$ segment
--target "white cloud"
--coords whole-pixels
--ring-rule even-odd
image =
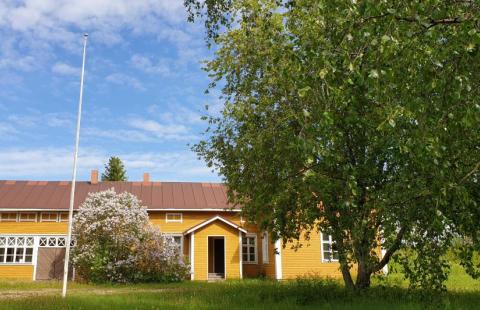
[[[0,6],[1,25],[5,28],[53,42],[72,44],[73,34],[83,30],[90,30],[101,43],[113,43],[110,41],[118,41],[121,36],[121,29],[131,29],[147,21],[159,18],[170,24],[174,24],[185,21],[186,14],[181,0],[84,0],[80,1],[74,0],[25,0],[23,1],[8,1]]]
[[[12,114],[7,117],[8,121],[18,127],[33,127],[37,126],[60,127],[68,127],[73,125],[73,119],[70,114],[62,113],[42,113],[37,111],[33,111],[27,114]]]
[[[17,134],[18,132],[11,124],[5,123],[0,123],[0,140],[9,140],[11,139],[13,135]]]
[[[174,106],[175,105],[169,105],[166,109],[156,104],[148,106],[147,110],[149,113],[159,117],[161,121],[169,123],[194,124],[204,124],[204,122],[201,118],[203,114],[199,111],[195,111],[185,106],[179,104]]]
[[[155,142],[154,138],[143,132],[137,130],[125,129],[103,129],[94,127],[90,127],[82,130],[81,134],[88,137],[99,138],[103,138],[127,142]]]
[[[64,75],[74,76],[76,77],[80,75],[80,68],[74,67],[68,64],[60,62],[56,62],[52,67],[52,72],[57,74]]]
[[[147,73],[152,74],[157,74],[167,76],[171,74],[171,70],[169,66],[169,60],[163,59],[154,63],[149,57],[144,56],[136,54],[131,57],[131,64],[136,68]]]
[[[121,73],[114,73],[109,75],[104,79],[109,82],[120,85],[129,86],[141,91],[147,90],[144,86],[139,80],[134,77]]]
[[[86,180],[91,169],[101,169],[111,155],[118,156],[123,160],[130,180],[140,180],[142,172],[151,172],[153,180],[164,181],[201,181],[218,180],[218,177],[211,173],[204,163],[196,159],[195,154],[187,150],[176,152],[138,152],[110,154],[103,150],[81,147],[78,160],[79,180]],[[71,177],[72,160],[73,156],[70,148],[24,148],[22,149],[0,149],[0,174],[2,178],[13,179],[22,179],[26,177],[38,180],[50,180],[54,179],[67,180]]]
[[[168,123],[162,124],[154,120],[142,118],[133,118],[128,121],[128,125],[133,128],[144,131],[144,132],[149,134],[158,139],[166,139],[187,140],[191,140],[196,138],[195,136],[189,133],[189,128],[182,124],[174,123]]]

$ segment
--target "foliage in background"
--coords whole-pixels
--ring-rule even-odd
[[[441,289],[450,267],[444,256],[454,237],[463,240],[456,253],[469,274],[478,278],[480,265],[473,259],[480,249],[480,87],[480,4],[476,1],[436,0],[421,1],[273,0],[184,0],[191,20],[204,19],[208,43],[216,46],[215,57],[205,66],[212,79],[211,88],[222,85],[223,111],[219,117],[210,117],[206,138],[194,147],[195,151],[222,174],[229,189],[229,200],[242,206],[242,214],[285,241],[299,240],[301,231],[316,229],[332,235],[336,241],[343,277],[347,287],[361,289],[369,286],[371,277],[393,258],[404,263],[405,275],[413,286]],[[353,264],[358,264],[358,275],[354,281],[351,273]],[[386,251],[384,258],[377,254],[382,240]],[[404,255],[414,255],[414,262]]]
[[[109,160],[108,164],[105,165],[105,170],[103,174],[102,172],[101,180],[104,181],[127,181],[126,171],[124,167],[123,163],[120,158],[116,157],[111,157]]]
[[[76,241],[76,246],[72,248],[73,262],[77,273],[81,279],[97,283],[106,282],[138,282],[161,281],[167,282],[183,280],[189,274],[189,269],[183,258],[183,254],[179,251],[178,246],[171,237],[164,236],[158,229],[149,223],[147,210],[134,195],[126,192],[118,194],[113,189],[89,194],[86,200],[82,203],[74,217],[73,231]]]

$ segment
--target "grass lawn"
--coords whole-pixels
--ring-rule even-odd
[[[468,278],[459,267],[454,267],[447,285],[449,289],[448,293],[428,293],[417,291],[408,291],[405,287],[405,282],[397,275],[393,274],[382,280],[375,280],[373,286],[369,291],[359,294],[354,294],[346,291],[340,282],[311,280],[290,281],[281,283],[265,280],[250,280],[209,283],[199,282],[189,282],[170,284],[104,285],[92,285],[71,283],[69,287],[69,295],[65,300],[60,297],[61,282],[20,282],[16,281],[0,282],[0,309],[96,309],[229,309],[291,309],[295,308],[310,309],[421,309],[480,309],[480,281]]]

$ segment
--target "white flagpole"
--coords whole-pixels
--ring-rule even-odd
[[[62,293],[62,297],[66,297],[69,266],[70,250],[72,230],[73,215],[74,199],[76,179],[77,167],[78,150],[79,146],[80,130],[81,118],[83,95],[84,74],[85,70],[86,49],[87,43],[88,34],[84,34],[83,56],[81,73],[80,90],[78,110],[77,120],[76,135],[74,154],[73,167],[72,180],[70,198],[69,212],[68,229],[68,233],[66,242],[66,246],[64,266],[63,284]]]

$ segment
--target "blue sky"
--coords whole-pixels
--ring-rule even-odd
[[[79,179],[87,180],[91,169],[101,169],[110,156],[119,156],[124,162],[130,180],[139,180],[144,172],[150,172],[151,179],[162,181],[219,181],[220,177],[210,171],[203,162],[198,160],[187,144],[199,141],[206,124],[199,119],[205,112],[205,103],[212,107],[211,113],[220,110],[218,92],[204,93],[209,81],[207,74],[201,70],[201,62],[212,54],[204,45],[202,24],[193,25],[186,22],[186,14],[181,0],[28,0],[24,1],[0,0],[0,179],[67,180],[71,177],[72,152],[78,99],[83,33],[89,32],[79,162]]]

